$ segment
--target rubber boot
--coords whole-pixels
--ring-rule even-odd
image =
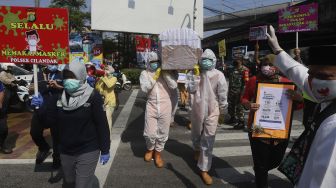
[[[207,171],[201,171],[201,177],[203,181],[206,185],[211,185],[213,182],[212,178],[208,173]]]
[[[194,160],[197,161],[199,160],[200,155],[200,151],[194,151]]]
[[[144,160],[147,162],[150,162],[152,160],[153,156],[153,150],[147,150],[144,156]]]
[[[162,158],[161,157],[161,152],[155,151],[154,153],[154,157],[155,163],[158,168],[162,168],[164,166],[164,162]]]

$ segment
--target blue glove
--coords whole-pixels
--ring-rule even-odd
[[[40,107],[42,106],[43,102],[43,98],[39,92],[38,96],[34,95],[31,101],[31,106]]]
[[[102,155],[100,157],[100,164],[104,165],[109,161],[110,157],[110,153]]]
[[[94,88],[95,86],[95,81],[96,81],[94,77],[90,76],[87,77],[87,82],[90,86]]]

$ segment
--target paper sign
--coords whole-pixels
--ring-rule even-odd
[[[247,46],[239,46],[237,47],[233,47],[232,50],[232,58],[235,59],[241,58],[245,56],[247,52]]]
[[[225,39],[222,40],[218,42],[219,53],[219,57],[225,57],[226,56],[226,52]]]
[[[311,4],[299,6],[294,6],[279,10],[278,14],[279,30],[280,33],[294,32],[307,31],[317,31],[318,29],[318,5],[317,3],[313,3]]]
[[[260,26],[258,27],[251,27],[250,30],[249,37],[250,41],[259,40],[266,40],[267,38],[266,34],[267,32],[267,26]]]
[[[177,83],[186,83],[187,79],[187,75],[184,73],[178,73],[178,78]]]
[[[1,43],[0,48],[0,62],[20,63],[31,64],[66,64],[69,60],[69,48],[68,13],[67,9],[59,8],[44,8],[22,7],[18,7],[0,6],[0,39]]]

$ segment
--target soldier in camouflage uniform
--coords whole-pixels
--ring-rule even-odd
[[[242,65],[242,61],[240,60],[235,60],[234,63],[234,67],[229,73],[229,84],[228,101],[229,105],[228,108],[228,112],[230,116],[230,119],[225,123],[230,124],[236,123],[235,124],[237,125],[233,126],[237,129],[241,129],[244,128],[244,109],[240,102],[241,97],[244,91],[245,84],[246,78],[244,78],[246,73],[248,69]]]

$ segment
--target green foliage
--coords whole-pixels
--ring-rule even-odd
[[[87,21],[90,21],[90,13],[88,12],[84,12],[81,10],[87,7],[86,4],[85,0],[52,0],[50,7],[59,8],[67,8],[69,11],[69,25],[71,30],[75,30],[77,32],[81,32]]]
[[[142,69],[122,69],[121,71],[126,75],[127,79],[131,81],[132,83],[132,85],[138,85],[140,84],[139,80]]]

